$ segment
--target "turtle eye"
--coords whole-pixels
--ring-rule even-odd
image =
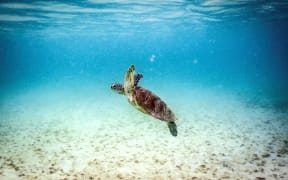
[[[114,85],[113,83],[111,86],[112,89],[116,87],[115,83]]]

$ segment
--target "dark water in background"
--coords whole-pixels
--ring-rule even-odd
[[[285,107],[288,103],[288,39],[285,35],[288,31],[288,0],[273,1],[263,0],[238,0],[234,1],[216,0],[206,0],[184,1],[179,0],[159,1],[145,1],[115,0],[102,1],[93,0],[87,1],[0,1],[0,85],[2,90],[18,84],[33,83],[35,84],[68,79],[76,83],[86,79],[99,83],[108,88],[111,82],[122,80],[127,67],[131,64],[135,64],[139,71],[145,75],[143,81],[147,84],[161,81],[172,85],[168,90],[177,91],[177,85],[173,86],[173,82],[194,83],[208,87],[219,86],[236,92],[261,98],[264,97],[278,102]]]

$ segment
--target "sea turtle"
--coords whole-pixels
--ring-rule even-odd
[[[165,121],[167,122],[170,132],[173,136],[177,136],[177,127],[175,123],[176,119],[175,115],[172,111],[160,97],[159,97],[150,91],[139,86],[138,85],[139,80],[144,76],[142,74],[138,74],[134,75],[135,67],[134,65],[131,65],[128,69],[126,73],[124,81],[124,85],[123,85],[119,83],[114,83],[111,85],[111,89],[116,92],[120,94],[127,95],[129,103],[135,107],[135,108],[144,113],[152,116],[160,120]]]

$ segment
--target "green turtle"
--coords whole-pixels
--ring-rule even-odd
[[[135,107],[135,108],[144,113],[152,116],[160,120],[165,121],[167,122],[170,132],[173,136],[177,136],[177,127],[175,123],[176,119],[175,115],[162,99],[150,91],[142,87],[138,86],[138,83],[143,76],[142,74],[138,74],[134,75],[135,70],[135,66],[131,65],[128,69],[126,73],[124,81],[124,85],[123,85],[119,83],[114,83],[111,85],[111,89],[116,92],[123,95],[127,95],[129,103]]]

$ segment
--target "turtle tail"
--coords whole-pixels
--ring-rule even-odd
[[[167,123],[169,128],[169,129],[172,136],[177,136],[177,127],[175,122],[169,122]]]

